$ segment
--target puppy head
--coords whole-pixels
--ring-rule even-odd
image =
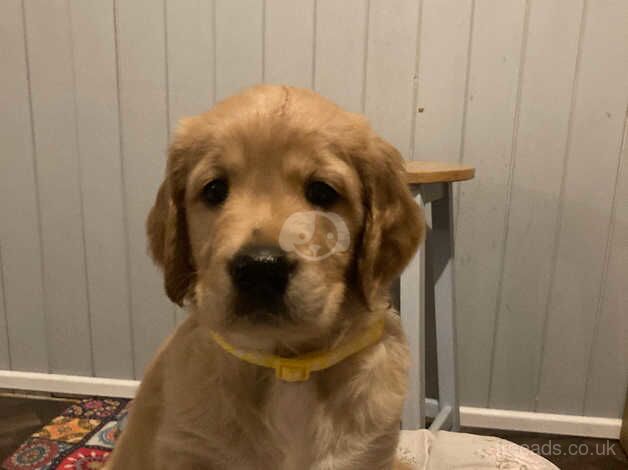
[[[368,310],[387,297],[388,284],[403,270],[424,234],[422,214],[405,186],[401,155],[389,144],[376,136],[362,117],[344,111],[311,91],[285,87],[259,86],[224,101],[205,114],[182,121],[170,149],[166,176],[147,222],[151,255],[164,271],[166,290],[172,300],[180,305],[186,298],[199,314],[200,321],[213,328],[247,337],[262,338],[270,344],[316,339],[353,312]],[[360,303],[362,308],[342,308],[350,303]]]

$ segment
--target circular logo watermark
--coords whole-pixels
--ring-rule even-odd
[[[279,244],[282,249],[287,252],[293,251],[302,258],[312,261],[322,260],[334,254],[346,251],[350,245],[350,233],[344,220],[337,214],[331,212],[313,211],[305,211],[292,214],[283,224],[279,237]]]

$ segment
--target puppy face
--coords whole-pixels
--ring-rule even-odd
[[[295,326],[298,331],[328,326],[333,320],[344,293],[353,252],[350,241],[357,239],[363,218],[358,177],[352,168],[330,152],[314,143],[292,136],[284,142],[271,141],[263,143],[259,135],[239,135],[221,139],[216,148],[204,155],[189,175],[186,188],[186,210],[192,258],[197,270],[195,295],[201,311],[212,312],[211,322],[228,326],[232,331],[252,327],[276,327],[282,330]],[[347,248],[326,257],[320,250],[334,249],[326,235],[338,233],[333,220],[345,223]],[[242,145],[247,139],[254,145]]]
[[[287,343],[317,338],[348,315],[347,302],[361,303],[365,311],[385,295],[388,285],[407,263],[423,234],[421,213],[404,185],[401,158],[396,150],[373,134],[363,118],[343,111],[312,92],[286,87],[262,86],[222,102],[206,114],[183,121],[171,147],[166,178],[147,223],[153,258],[164,268],[167,291],[172,300],[193,302],[202,322],[215,329],[271,343]]]

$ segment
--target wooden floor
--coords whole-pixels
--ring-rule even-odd
[[[55,417],[59,415],[72,402],[63,400],[38,399],[10,396],[0,396],[0,463],[13,452],[28,436],[37,431]]]
[[[563,470],[628,470],[628,458],[617,441],[536,434],[465,428],[463,431],[478,434],[497,436],[527,447],[542,455]],[[72,402],[68,400],[35,399],[11,396],[0,396],[0,462],[9,455],[31,434],[35,432],[64,410]]]

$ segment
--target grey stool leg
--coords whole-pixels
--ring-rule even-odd
[[[435,430],[445,426],[453,431],[459,430],[460,423],[457,387],[455,309],[454,292],[454,249],[453,226],[453,208],[452,185],[447,183],[444,193],[444,197],[431,203],[432,209],[431,217],[432,227],[430,234],[430,248],[433,261],[432,265],[434,272],[434,300],[436,331],[439,398],[439,412],[430,429]]]
[[[411,364],[410,368],[408,390],[402,416],[402,429],[420,429],[425,427],[425,325],[425,248],[423,244],[402,275],[400,281],[400,312],[402,324],[407,337],[410,353]],[[428,218],[429,208],[424,206],[423,199],[419,186],[412,186],[411,189],[418,204],[423,206]]]

